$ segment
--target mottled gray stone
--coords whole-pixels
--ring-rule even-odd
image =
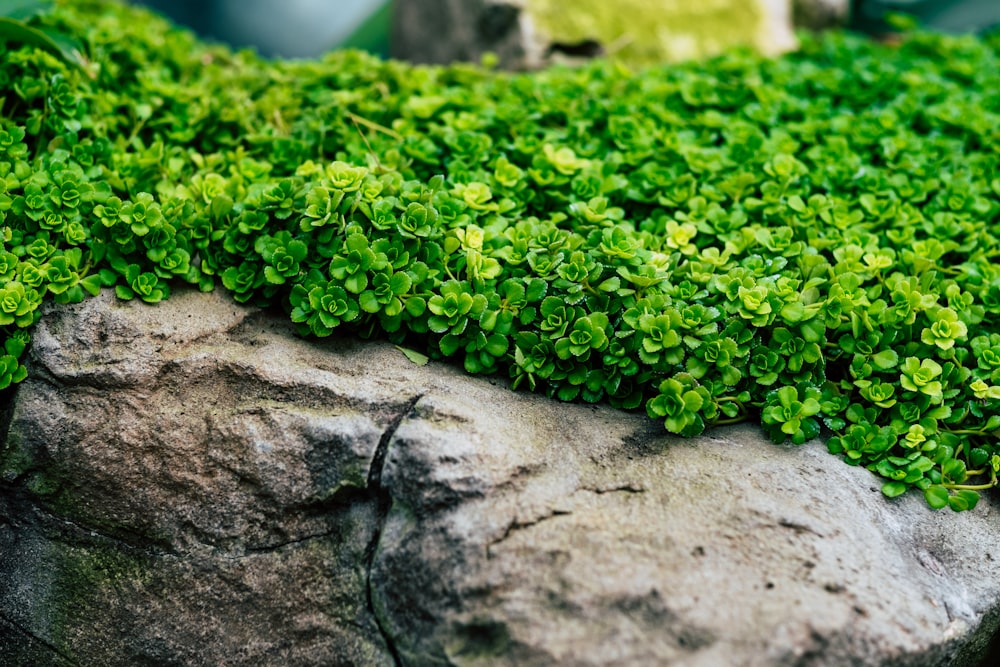
[[[650,665],[841,665],[928,666],[977,664],[1000,623],[1000,502],[988,495],[972,513],[931,512],[917,495],[886,500],[874,476],[828,455],[820,443],[775,447],[752,425],[723,428],[689,441],[671,437],[644,416],[509,392],[500,381],[469,377],[441,362],[417,367],[391,345],[338,338],[319,342],[297,339],[282,315],[236,307],[225,296],[181,292],[154,307],[102,297],[48,312],[36,328],[28,380],[18,389],[0,462],[0,663],[15,665]]]
[[[477,61],[487,52],[495,53],[506,67],[531,67],[540,65],[541,47],[536,45],[528,32],[531,26],[525,26],[522,10],[518,2],[506,2],[494,0],[409,0],[394,3],[391,42],[392,56],[420,63],[449,63],[455,61]]]
[[[1000,515],[994,498],[970,514],[932,513],[916,495],[888,502],[867,470],[846,466],[815,443],[799,448],[773,446],[752,425],[721,429],[690,442],[662,436],[631,416],[572,406],[558,420],[538,418],[528,400],[484,419],[479,406],[487,397],[470,393],[447,400],[423,399],[416,409],[420,418],[403,421],[391,446],[384,479],[394,496],[373,578],[392,622],[385,623],[401,655],[413,657],[414,664],[565,665],[927,665],[971,664],[995,630],[999,585],[994,576],[1000,556]],[[481,436],[469,435],[468,423],[485,424]],[[406,580],[391,576],[407,566]]]
[[[309,361],[316,348],[291,337],[269,317],[235,305],[220,297],[181,292],[159,308],[117,302],[109,295],[48,314],[35,329],[30,377],[18,390],[0,466],[0,612],[9,630],[0,629],[0,655],[15,656],[15,665],[45,665],[32,657],[42,646],[79,665],[262,665],[392,665],[391,656],[368,609],[366,553],[378,529],[376,494],[368,487],[369,471],[383,432],[407,403],[388,380],[357,387],[332,354],[325,365]]]

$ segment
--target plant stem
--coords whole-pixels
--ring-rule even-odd
[[[348,111],[346,114],[353,122],[363,125],[371,129],[385,134],[399,141],[403,141],[403,137],[400,134],[389,128],[369,120],[363,117]]]
[[[942,484],[943,487],[947,489],[960,490],[987,490],[996,487],[996,482],[984,484],[978,485],[952,484]]]

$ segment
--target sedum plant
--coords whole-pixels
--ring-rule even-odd
[[[1000,448],[1000,39],[913,32],[885,45],[842,33],[803,37],[801,52],[771,60],[738,49],[708,61],[634,71],[606,62],[518,75],[467,65],[417,67],[347,51],[315,61],[271,61],[201,43],[150,14],[101,0],[65,1],[4,20],[21,28],[0,34],[0,314],[2,387],[24,379],[23,352],[44,299],[70,304],[109,287],[121,298],[156,303],[184,283],[209,291],[219,284],[241,303],[282,306],[303,335],[327,336],[338,330],[386,338],[432,357],[452,357],[470,372],[507,375],[514,386],[558,397],[644,409],[673,433],[692,436],[715,424],[757,419],[774,441],[800,444],[825,432],[829,451],[886,479],[882,491],[891,498],[916,487],[932,508],[970,509],[998,479]]]

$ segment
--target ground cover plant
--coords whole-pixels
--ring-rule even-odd
[[[0,28],[0,317],[6,354],[0,357],[3,387],[26,377],[21,359],[44,298],[70,304],[110,287],[122,298],[158,302],[179,284],[227,289],[238,302],[284,307],[304,335],[327,336],[336,330],[381,336],[432,357],[454,357],[471,373],[502,373],[518,388],[645,411],[674,433],[691,436],[714,424],[757,419],[776,442],[802,443],[826,431],[830,451],[885,478],[883,493],[894,497],[916,486],[933,508],[971,509],[1000,471],[1000,39],[912,32],[889,44],[838,33],[804,38],[801,52],[771,61],[741,50],[705,62],[633,71],[609,62],[516,75],[468,65],[432,68],[382,61],[357,52],[332,53],[320,61],[274,62],[204,44],[145,12],[91,0],[44,5],[24,0]]]

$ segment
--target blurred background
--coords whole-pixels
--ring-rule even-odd
[[[348,46],[364,49],[384,55],[388,55],[388,39],[391,14],[390,0],[128,0],[133,4],[147,6],[171,18],[174,22],[192,29],[203,37],[239,48],[249,47],[268,57],[301,58],[314,57],[333,48]]]
[[[853,0],[852,5],[852,28],[869,32],[877,32],[885,28],[883,17],[887,12],[894,11],[906,12],[917,17],[922,25],[947,32],[979,32],[1000,25],[1000,0]]]
[[[268,57],[304,58],[313,57],[333,48],[344,47],[360,48],[385,56],[390,52],[389,38],[392,15],[391,2],[412,2],[416,0],[131,0],[136,4],[148,6],[172,18],[176,23],[189,27],[206,38],[227,43],[238,48],[249,47]],[[890,11],[901,11],[915,15],[922,25],[950,32],[975,32],[1000,24],[1000,0],[851,0],[851,28],[873,33],[885,31],[884,15]]]

